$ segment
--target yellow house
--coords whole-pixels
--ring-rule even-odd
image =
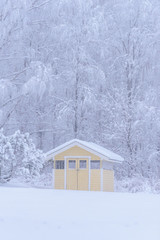
[[[82,190],[101,191],[110,191],[110,192],[114,191],[114,176],[113,165],[116,163],[120,163],[124,160],[122,157],[94,143],[90,142],[83,141],[78,139],[74,139],[61,145],[50,151],[45,155],[47,156],[46,160],[53,160],[54,169],[53,176],[53,187],[56,189]]]

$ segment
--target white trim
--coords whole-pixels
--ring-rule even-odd
[[[64,189],[67,189],[67,159],[68,158],[64,157]]]
[[[88,160],[88,171],[89,169],[88,176],[88,190],[90,191],[91,175],[91,171],[90,166],[91,157],[89,157]]]
[[[82,158],[82,160],[85,158],[89,159],[91,157],[89,156],[65,156],[63,157],[67,159],[70,158]]]
[[[101,166],[101,191],[103,191],[103,168]]]
[[[56,148],[51,150],[52,151],[47,152],[47,155],[51,155],[52,154],[56,155],[62,152],[67,150],[72,147],[77,146],[78,146],[78,142],[72,142],[74,143],[70,143],[66,145],[64,143],[60,149],[56,150]],[[59,148],[61,146],[60,144]]]
[[[87,142],[76,139],[74,139],[70,141],[61,145],[58,147],[52,150],[47,153],[47,159],[48,157],[48,156],[52,156],[52,155],[54,156],[72,147],[77,146],[82,148],[89,152],[94,154],[95,155],[100,158],[103,158],[103,160],[111,162],[120,163],[124,160],[124,159],[117,154],[114,153],[110,151],[111,153],[115,155],[115,159],[113,159],[106,155],[96,150],[94,150],[94,145],[93,148],[86,145],[85,144],[85,143],[89,144]],[[116,157],[122,158],[121,159],[120,161],[120,159],[116,159]]]
[[[54,151],[54,149],[50,151],[53,151],[53,152],[49,152],[48,154],[53,154],[54,156],[59,154],[60,153],[65,151],[69,149],[70,148],[75,147],[73,146],[77,146],[84,149],[85,150],[90,152],[88,153],[91,153],[95,155],[100,158],[103,157],[104,157],[104,156],[89,148],[90,147],[86,147],[86,146],[81,144],[77,142],[76,142],[69,144],[66,146],[54,152]],[[106,160],[109,161],[110,161],[108,157]]]
[[[55,188],[55,161],[53,156],[53,171],[52,184],[54,190]]]

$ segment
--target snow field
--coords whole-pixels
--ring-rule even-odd
[[[0,239],[5,240],[39,240],[62,239],[77,240],[81,239],[86,240],[90,239],[111,240],[151,240],[160,240],[160,195],[156,195],[143,193],[134,194],[124,193],[87,192],[79,191],[70,191],[46,189],[16,188],[8,188],[0,187]]]

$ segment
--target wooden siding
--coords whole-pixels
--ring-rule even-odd
[[[111,170],[103,170],[103,191],[112,192],[114,192],[114,172]]]
[[[84,190],[82,191],[88,190],[88,181],[89,183],[88,174],[88,168],[87,170],[85,169],[81,169],[83,170],[78,170],[77,175],[78,173],[78,190]]]
[[[91,171],[90,175],[91,173],[90,177],[91,175],[90,186],[90,190],[93,191],[100,191],[101,189],[101,170],[99,169],[91,169]]]
[[[90,156],[91,158],[91,160],[101,160],[99,159],[101,158],[96,155],[84,149],[79,147],[80,146],[76,146],[72,147],[56,155],[55,155],[54,159],[57,160],[63,160],[65,156]]]
[[[70,190],[77,190],[78,183],[77,179],[78,181],[77,176],[77,170],[72,169],[68,170],[70,169],[67,169],[67,189]]]
[[[92,160],[100,160],[100,158],[92,153],[89,152],[84,149],[79,147],[80,146],[74,146],[69,149],[62,152],[56,155],[54,159],[57,160],[65,160],[65,157],[67,157],[66,181],[66,188],[72,190],[88,190],[89,188],[89,165],[87,156]],[[103,180],[102,178],[103,191],[112,192],[114,191],[114,174],[113,170],[104,170],[103,168]],[[101,169],[90,169],[90,190],[93,191],[101,191]],[[55,169],[54,172],[54,183],[55,189],[64,189],[65,185],[65,169]],[[79,164],[80,160],[86,160],[87,164],[86,169],[80,169],[80,168]],[[69,160],[75,160],[76,162],[76,168],[74,169],[69,169]],[[102,168],[102,161],[100,161],[100,165]],[[73,155],[76,158],[72,158]],[[77,158],[80,157],[82,158]]]
[[[55,169],[54,172],[54,185],[55,189],[64,189],[64,174],[65,176],[64,171],[62,168],[62,170],[60,169]]]

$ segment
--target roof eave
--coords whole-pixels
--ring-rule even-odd
[[[62,144],[62,146],[63,147],[59,148],[58,147],[52,150],[47,153],[46,152],[46,156],[52,155],[54,157],[56,155],[62,150],[67,147],[68,148],[74,146],[72,145],[77,145],[75,144],[82,146],[80,147],[84,147],[88,149],[88,151],[93,151],[95,155],[99,156],[102,160],[108,161],[110,162],[119,163],[121,164],[124,160],[125,159],[120,160],[118,159],[112,159],[106,155],[104,155],[87,146],[86,146],[78,141],[77,139],[74,139],[74,141],[71,141],[67,144],[69,145]]]
[[[122,164],[124,160],[125,159],[122,160],[110,159],[111,161],[117,163]]]

